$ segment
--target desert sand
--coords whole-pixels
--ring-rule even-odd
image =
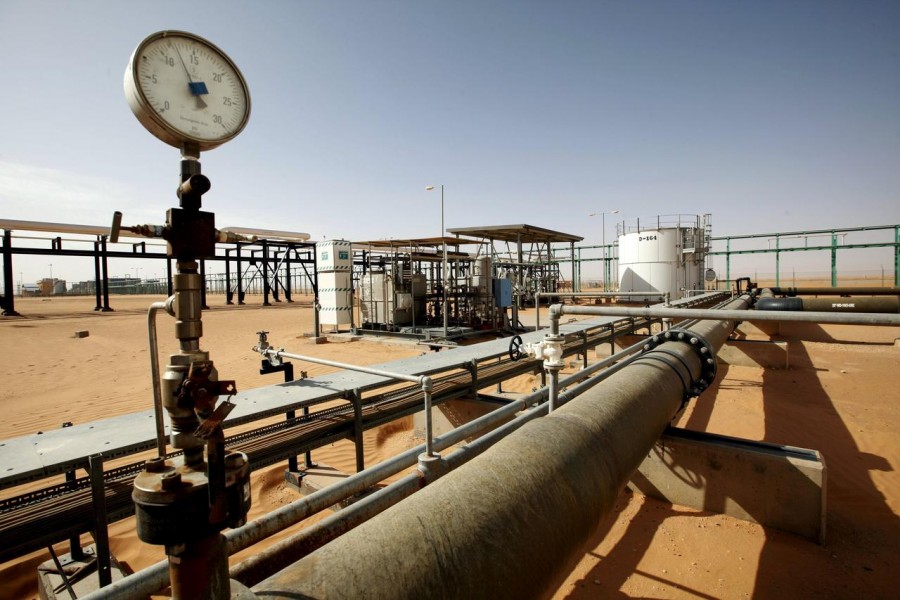
[[[900,435],[900,350],[895,343],[899,329],[819,325],[803,332],[804,341],[792,340],[791,368],[778,370],[733,366],[721,367],[717,384],[689,406],[676,424],[700,430],[821,450],[828,466],[828,537],[824,545],[733,518],[667,504],[623,491],[613,516],[600,526],[589,549],[555,594],[554,598],[744,598],[850,597],[895,598],[900,587]],[[16,308],[24,317],[0,319],[1,409],[0,440],[55,428],[67,421],[81,423],[151,407],[145,308],[158,297],[112,297],[113,313],[93,312],[93,298],[16,299]],[[303,336],[312,330],[310,299],[261,308],[259,298],[250,297],[246,306],[225,307],[222,296],[209,296],[210,310],[204,312],[203,348],[209,350],[222,378],[235,379],[240,390],[276,383],[278,375],[262,376],[258,374],[259,357],[250,351],[259,330],[270,330],[270,341],[289,350],[360,364],[380,363],[426,352],[421,346],[364,341],[313,345]],[[141,543],[135,536],[133,518],[110,526],[111,548],[117,559],[136,571],[163,558],[162,549]],[[0,599],[36,598],[35,568],[48,554],[39,552],[0,566]],[[413,435],[411,418],[366,434],[366,463],[370,465],[421,442]],[[283,481],[283,464],[254,473],[252,518],[298,497]],[[353,444],[343,441],[314,452],[314,459],[350,473],[355,469]],[[159,315],[161,356],[175,349],[170,317]],[[312,377],[331,368],[309,364],[300,367]],[[524,391],[530,390],[535,378],[525,377],[517,384]],[[2,498],[23,491],[19,488],[0,492]],[[89,330],[89,337],[74,338],[78,330]],[[58,544],[56,552],[67,553],[66,544]],[[232,558],[233,564],[254,549]]]

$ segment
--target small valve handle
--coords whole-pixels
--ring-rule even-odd
[[[122,212],[116,210],[114,213],[112,222],[110,230],[109,241],[112,243],[117,243],[119,238],[119,234],[121,229]]]
[[[113,243],[117,243],[120,237],[121,231],[124,230],[140,236],[151,238],[167,238],[167,227],[165,226],[147,224],[132,226],[122,226],[122,220],[123,214],[119,211],[115,211],[110,229],[108,242]]]

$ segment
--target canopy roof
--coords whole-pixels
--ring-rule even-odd
[[[449,233],[493,240],[516,242],[520,240],[524,243],[550,243],[567,242],[571,243],[583,241],[583,237],[525,224],[517,224],[515,225],[507,225],[471,227],[448,229]]]

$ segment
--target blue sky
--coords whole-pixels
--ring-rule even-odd
[[[588,213],[621,210],[607,221],[609,240],[615,219],[678,213],[713,213],[714,235],[898,223],[900,212],[900,2],[673,2],[338,1],[334,2],[64,2],[3,0],[0,4],[0,116],[0,218],[106,225],[115,209],[125,212],[125,223],[163,222],[165,210],[174,204],[179,152],[148,135],[131,113],[122,94],[123,72],[132,50],[145,36],[162,29],[184,29],[208,38],[230,54],[249,82],[254,112],[240,137],[201,157],[214,189],[204,197],[204,207],[217,213],[217,224],[308,231],[314,240],[433,236],[440,232],[439,196],[423,191],[426,184],[446,185],[446,227],[527,223],[584,236],[587,244],[600,243],[600,223]],[[16,258],[28,282],[45,275],[47,259]],[[91,264],[74,261],[53,275],[73,280],[91,277]]]

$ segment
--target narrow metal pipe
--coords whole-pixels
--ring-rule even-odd
[[[424,379],[430,379],[429,376],[411,375],[387,371],[380,369],[345,363],[314,357],[295,354],[272,348],[262,349],[255,347],[254,350],[258,351],[260,354],[279,358],[283,357],[349,370],[406,381],[423,385]]]
[[[540,330],[540,298],[547,297],[586,298],[602,298],[625,297],[643,297],[667,299],[668,293],[621,292],[536,292],[535,297],[536,325],[535,330]]]
[[[547,369],[550,375],[549,382],[549,395],[548,404],[549,406],[548,410],[552,413],[556,408],[559,384],[559,369]]]
[[[425,440],[425,454],[429,457],[434,456],[432,435],[433,437],[432,404],[431,389],[425,390],[423,386],[424,400],[424,407],[426,423]]]
[[[166,457],[166,442],[160,379],[160,372],[158,352],[158,337],[156,323],[156,314],[158,310],[165,310],[171,314],[172,305],[175,297],[170,297],[165,301],[155,302],[150,305],[148,312],[149,349],[151,369],[153,399],[158,455],[160,457]]]
[[[900,315],[888,314],[809,312],[788,311],[770,312],[717,309],[668,308],[662,307],[633,308],[623,307],[589,307],[558,304],[551,306],[551,318],[556,308],[557,322],[558,327],[558,317],[565,314],[589,315],[623,317],[640,317],[651,319],[668,317],[681,318],[691,318],[709,320],[772,321],[806,322],[828,324],[843,324],[885,326],[900,326]]]

